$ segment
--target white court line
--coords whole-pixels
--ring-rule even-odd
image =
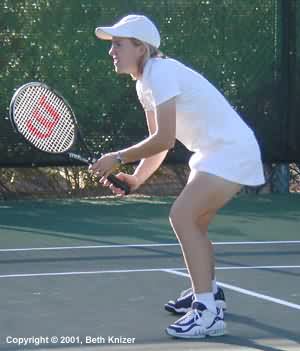
[[[111,274],[135,273],[143,272],[162,272],[166,270],[164,269],[159,268],[155,269],[145,269],[123,270],[109,270],[87,271],[59,272],[37,273],[28,273],[14,274],[0,275],[0,279],[3,278],[18,278],[37,277],[41,277],[62,276],[85,275]],[[176,268],[176,270],[180,270],[184,268]]]
[[[186,271],[186,268],[179,267],[181,268],[160,268],[146,269],[148,268],[140,269],[116,270],[108,270],[86,271],[55,272],[35,273],[24,273],[10,274],[0,275],[0,279],[9,278],[18,278],[37,277],[60,276],[84,275],[113,274],[134,273],[157,272],[166,272],[175,274],[174,271],[177,275],[188,276],[184,273],[179,271]],[[250,266],[241,267],[229,266],[227,267],[216,267],[216,270],[240,270],[261,269],[259,268],[266,269],[300,269],[300,266],[256,266],[248,267]]]
[[[262,265],[260,266],[240,266],[234,267],[236,266],[226,267],[218,267],[215,269],[220,270],[242,270],[261,269],[299,269],[300,267],[300,265],[282,265],[280,266]]]
[[[286,301],[281,299],[274,298],[270,296],[262,294],[249,290],[245,289],[235,286],[224,283],[217,281],[218,285],[220,286],[228,289],[234,291],[250,296],[255,297],[259,299],[265,300],[282,305],[295,309],[300,310],[300,305]],[[189,274],[183,272],[179,272],[175,270],[168,270],[170,269],[164,271],[167,273],[174,274],[180,276],[189,277]]]
[[[71,246],[49,247],[43,247],[23,248],[1,249],[0,248],[0,252],[12,252],[41,251],[68,250],[89,249],[99,249],[120,248],[132,248],[153,247],[159,247],[176,246],[180,245],[177,243],[168,243],[164,244],[124,244],[102,245],[98,245],[76,246]]]
[[[0,252],[11,252],[46,251],[51,251],[68,250],[91,249],[98,249],[121,248],[129,248],[158,247],[162,247],[179,246],[179,243],[155,243],[151,244],[123,244],[101,245],[96,245],[74,246],[69,246],[47,247],[43,247],[21,248],[0,249]],[[236,241],[234,242],[213,242],[213,245],[264,245],[268,244],[269,245],[292,244],[300,244],[300,241],[254,241],[242,242]]]

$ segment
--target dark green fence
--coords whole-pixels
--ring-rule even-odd
[[[300,123],[298,118],[300,94],[299,72],[300,0],[294,0],[93,0],[2,0],[0,6],[0,41],[1,45],[0,66],[0,162],[3,166],[61,164],[66,161],[60,157],[49,157],[32,150],[12,131],[8,118],[8,106],[15,88],[29,81],[42,81],[61,92],[69,101],[75,112],[90,146],[96,153],[100,148],[105,151],[127,146],[144,138],[147,133],[143,112],[136,97],[134,82],[126,77],[115,76],[108,52],[109,43],[97,40],[94,35],[95,25],[111,24],[124,15],[130,13],[145,14],[154,20],[162,34],[162,49],[167,55],[178,59],[202,73],[222,91],[256,133],[266,162],[291,162],[300,159]],[[182,147],[177,146],[176,151],[170,153],[169,162],[184,161],[188,155]]]

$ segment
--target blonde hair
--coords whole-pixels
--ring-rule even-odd
[[[149,58],[167,58],[159,49],[149,44],[134,38],[130,38],[131,42],[136,46],[144,46],[146,50],[145,49],[145,54],[141,57],[138,63],[138,73],[141,74],[143,73],[144,67]]]

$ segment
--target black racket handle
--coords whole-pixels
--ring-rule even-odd
[[[128,184],[126,182],[122,181],[115,176],[111,174],[107,178],[115,187],[119,188],[125,192],[125,195],[128,195],[130,193],[130,189]],[[77,154],[69,152],[67,154],[69,158],[79,160],[79,161],[89,165],[92,165],[95,161],[96,163],[96,159],[88,159],[81,156]]]
[[[127,183],[123,181],[122,181],[112,174],[107,177],[108,181],[110,181],[115,187],[119,188],[125,192],[125,195],[128,195],[130,193],[130,189]]]

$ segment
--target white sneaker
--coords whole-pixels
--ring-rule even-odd
[[[222,309],[217,308],[217,313],[214,313],[208,310],[205,305],[198,302],[193,302],[192,306],[192,310],[188,312],[181,318],[171,325],[166,329],[166,333],[171,336],[179,338],[203,338],[207,336],[221,336],[226,334],[226,325],[224,321],[224,315]]]
[[[173,300],[169,300],[164,306],[165,310],[172,313],[179,314],[184,314],[191,310],[193,301],[194,301],[194,296],[193,291],[190,287],[189,289],[182,291],[180,295],[175,301]],[[218,286],[218,290],[216,294],[214,294],[214,297],[216,304],[217,307],[223,310],[223,312],[227,309],[224,292],[222,288]]]

